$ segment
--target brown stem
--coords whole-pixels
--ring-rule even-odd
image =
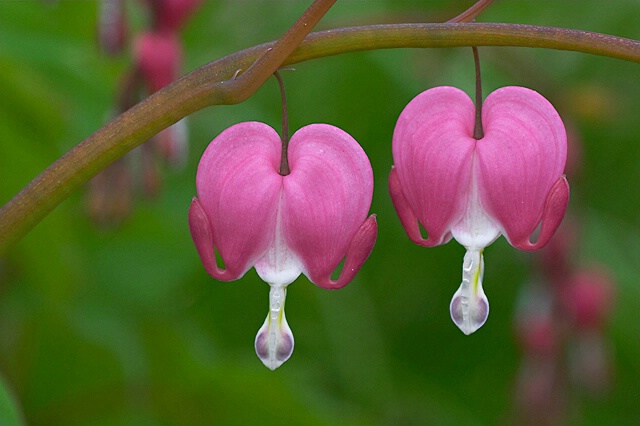
[[[478,51],[477,46],[472,46],[473,56],[474,56],[475,74],[475,118],[474,131],[473,135],[474,139],[479,140],[483,138],[484,134],[482,122],[482,90],[480,66]],[[474,5],[461,14],[448,21],[448,23],[456,23],[473,22],[477,16],[489,6],[494,0],[478,0]]]
[[[155,93],[102,127],[50,166],[0,209],[0,256],[5,252],[72,192],[108,165],[160,131],[192,113],[208,106],[241,102],[279,67],[317,58],[358,51],[392,48],[435,48],[473,46],[509,46],[532,47],[574,51],[610,57],[640,63],[640,41],[596,33],[569,29],[512,24],[446,24],[401,24],[343,28],[311,34],[295,50],[289,45],[268,43],[237,52],[201,67]],[[305,26],[306,19],[297,27],[299,31],[308,31],[329,5],[322,1],[325,9],[314,9],[316,20]],[[236,80],[230,81],[238,69],[248,70]],[[284,54],[284,63],[277,63]],[[246,86],[238,84],[241,79]]]
[[[466,23],[473,22],[477,16],[487,8],[494,0],[478,0],[475,4],[465,11],[464,12],[448,21],[448,23]]]
[[[268,47],[264,53],[258,57],[248,69],[237,78],[219,83],[222,97],[230,104],[240,103],[250,97],[282,64],[305,38],[336,1],[337,0],[315,0],[312,4],[303,14],[272,47]]]
[[[482,90],[481,74],[479,56],[477,47],[472,46],[475,68],[475,114],[474,139],[479,140],[483,138],[484,134],[482,122],[482,105],[483,101]]]
[[[288,161],[289,128],[288,121],[288,114],[285,90],[282,78],[278,71],[274,72],[274,74],[278,82],[281,94],[282,112],[282,119],[281,140],[282,142],[281,159],[279,170],[279,174],[283,176],[290,174],[290,169]]]

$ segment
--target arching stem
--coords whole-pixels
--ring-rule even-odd
[[[473,22],[477,16],[487,8],[494,0],[478,0],[475,4],[465,11],[459,15],[449,20],[448,23],[466,23]]]
[[[366,50],[394,48],[436,48],[471,46],[517,46],[577,51],[640,63],[640,41],[596,33],[570,29],[511,24],[398,24],[334,29],[310,35],[294,50],[299,39],[303,38],[334,1],[317,1],[288,34],[287,43],[268,43],[237,52],[201,67],[155,93],[99,129],[45,170],[0,209],[0,256],[4,253],[71,193],[108,165],[148,139],[186,116],[207,106],[238,103],[247,98],[279,67],[327,56]],[[238,69],[248,69],[236,79],[232,78]]]

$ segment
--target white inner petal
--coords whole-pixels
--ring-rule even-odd
[[[474,153],[472,176],[469,196],[464,216],[452,229],[452,236],[462,245],[466,247],[467,251],[464,258],[462,280],[460,287],[454,295],[450,304],[451,317],[458,327],[467,335],[473,333],[485,323],[489,312],[489,303],[482,286],[484,270],[483,249],[494,241],[501,234],[500,229],[484,210],[481,205],[476,174],[477,158]]]
[[[295,255],[286,245],[281,224],[281,211],[282,195],[281,193],[276,220],[276,227],[273,240],[263,257],[256,262],[255,268],[261,279],[270,285],[269,302],[269,312],[262,326],[257,333],[255,341],[255,349],[258,356],[265,365],[272,370],[276,369],[290,357],[294,346],[294,338],[286,319],[284,308],[286,293],[286,287],[294,281],[301,273],[301,263]]]
[[[255,268],[261,279],[271,285],[278,286],[286,286],[292,283],[301,273],[301,263],[295,254],[291,252],[287,246],[282,232],[281,219],[281,210],[282,194],[281,196],[276,219],[276,227],[273,240],[265,255],[256,262]]]
[[[478,186],[476,176],[476,165],[477,161],[474,152],[474,158],[471,183],[469,196],[465,213],[463,217],[452,229],[452,235],[457,242],[469,249],[481,250],[491,244],[500,234],[500,229],[494,221],[487,214],[482,207],[479,195]]]

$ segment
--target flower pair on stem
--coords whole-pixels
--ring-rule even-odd
[[[254,265],[259,276],[270,285],[270,311],[255,340],[256,352],[268,368],[275,369],[292,355],[293,337],[284,315],[285,288],[303,272],[312,282],[326,289],[339,289],[351,281],[372,250],[378,232],[374,215],[367,217],[372,198],[373,176],[366,154],[354,139],[338,128],[324,124],[311,124],[294,133],[287,152],[287,137],[280,138],[272,128],[257,122],[235,124],[215,138],[206,150],[199,164],[196,180],[198,197],[193,200],[189,214],[190,230],[206,270],[216,279],[226,281],[238,279]],[[502,234],[514,247],[533,251],[550,240],[565,213],[570,189],[563,173],[566,157],[566,134],[560,117],[548,101],[534,91],[519,87],[505,87],[490,94],[480,115],[467,95],[453,87],[436,87],[415,97],[400,115],[393,136],[394,165],[389,176],[390,195],[409,238],[417,244],[430,247],[446,243],[453,237],[466,248],[462,283],[451,301],[451,318],[466,335],[475,331],[487,320],[489,305],[482,286],[484,249]],[[331,281],[331,275],[342,259],[346,259],[339,278]],[[217,266],[215,247],[225,263],[225,270]],[[529,239],[540,224],[540,232],[535,244]],[[288,168],[283,172],[283,159],[288,159]],[[421,236],[420,223],[429,236]]]

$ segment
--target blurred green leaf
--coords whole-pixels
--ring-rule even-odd
[[[4,426],[21,426],[25,424],[24,422],[16,400],[12,393],[8,388],[6,382],[0,376],[0,424]]]

